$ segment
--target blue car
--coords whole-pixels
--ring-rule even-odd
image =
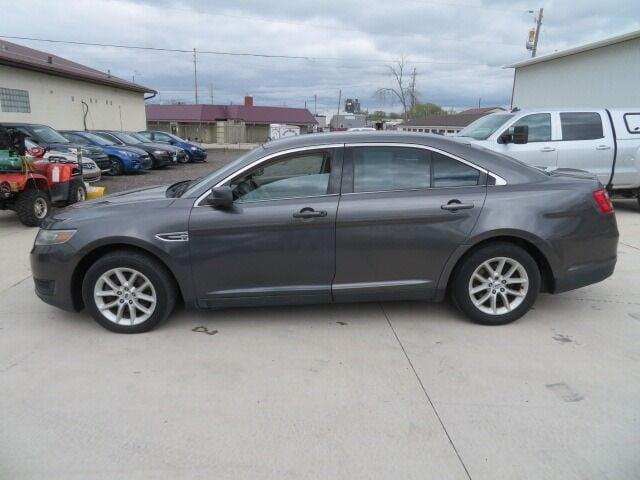
[[[145,151],[135,147],[118,145],[111,141],[89,132],[81,131],[61,131],[60,133],[69,140],[80,145],[89,145],[102,147],[111,161],[111,169],[109,173],[112,175],[117,175],[128,174],[150,169],[152,165],[152,160],[149,154]]]
[[[153,142],[170,144],[184,149],[187,153],[190,162],[199,162],[206,161],[207,156],[207,152],[199,146],[170,133],[158,131],[154,131],[147,130],[138,133]]]

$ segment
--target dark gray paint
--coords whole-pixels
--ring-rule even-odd
[[[164,186],[112,195],[59,211],[43,228],[76,228],[79,232],[64,246],[33,248],[31,260],[35,280],[55,280],[55,292],[38,292],[43,300],[66,309],[81,309],[78,289],[84,258],[101,249],[132,247],[142,249],[159,258],[175,277],[187,305],[202,308],[234,306],[342,301],[410,299],[442,299],[451,273],[463,255],[480,242],[503,237],[527,243],[550,267],[549,291],[558,292],[600,281],[611,274],[615,265],[618,236],[615,216],[600,214],[591,195],[600,186],[596,180],[583,174],[549,175],[492,152],[443,138],[425,135],[365,133],[307,135],[274,142],[253,151],[190,188],[182,198],[166,198]],[[352,194],[335,170],[328,196],[241,203],[226,211],[205,205],[193,207],[197,199],[234,172],[265,156],[297,148],[358,142],[422,144],[456,155],[505,179],[508,185],[450,188]],[[158,239],[155,234],[189,231],[189,242],[168,242]],[[298,219],[293,216],[305,207],[328,212],[324,218]],[[472,209],[452,211],[441,209],[452,200],[473,204]]]

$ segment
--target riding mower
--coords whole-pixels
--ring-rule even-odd
[[[31,161],[27,156],[24,133],[14,129],[6,129],[0,125],[0,210],[10,209],[15,211],[23,224],[29,226],[39,226],[43,220],[50,215],[52,206],[66,206],[86,199],[87,192],[82,175],[82,162],[74,163],[62,163],[41,159],[45,151],[30,151]]]

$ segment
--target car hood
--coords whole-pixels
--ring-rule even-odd
[[[148,152],[144,149],[132,146],[126,145],[111,145],[109,146],[102,147],[108,151],[111,149],[115,150],[119,150],[133,153],[139,155],[145,156]]]
[[[165,150],[172,153],[174,152],[178,152],[182,151],[182,149],[168,144],[153,142],[144,142],[146,143],[140,145],[145,145],[150,147],[154,149]]]

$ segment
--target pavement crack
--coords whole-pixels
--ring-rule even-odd
[[[467,476],[471,480],[471,476],[447,429],[423,383],[410,358],[406,349],[400,339],[387,314],[382,303],[378,303],[386,319],[388,324],[394,335],[403,353],[421,388],[426,398],[429,405],[433,411],[441,426],[452,448]]]

